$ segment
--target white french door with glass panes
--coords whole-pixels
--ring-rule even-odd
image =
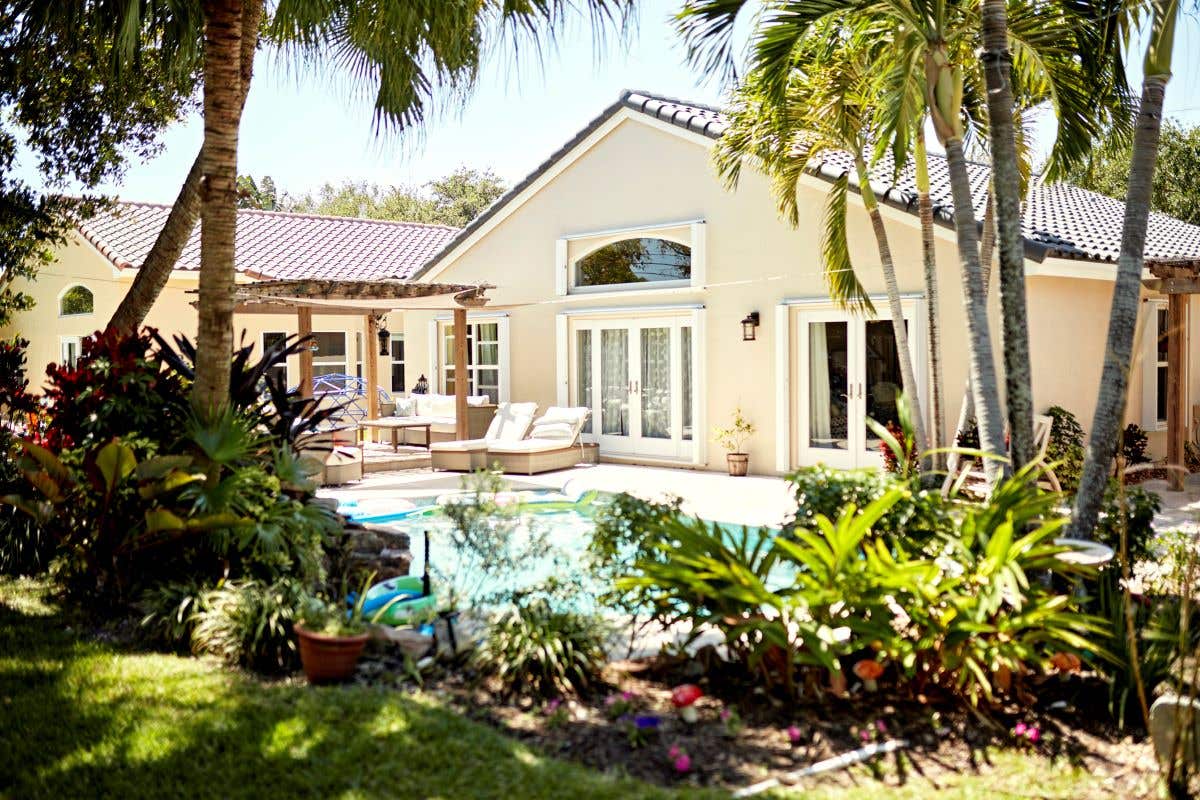
[[[898,424],[897,402],[903,386],[892,320],[886,309],[880,309],[878,318],[868,319],[831,309],[801,311],[798,316],[797,358],[800,381],[798,400],[800,463],[804,465],[822,463],[842,469],[882,465],[881,441],[867,424],[868,417],[884,425]],[[904,311],[910,350],[917,359],[925,351],[915,306],[907,304]],[[923,371],[921,362],[913,365],[920,384]],[[917,397],[924,396],[923,386],[917,386]]]
[[[472,396],[486,395],[491,403],[496,403],[503,399],[502,384],[503,375],[502,329],[506,329],[503,318],[475,322],[469,321],[467,325],[467,348],[468,394]],[[442,343],[440,373],[442,393],[454,395],[456,379],[454,363],[454,331],[452,322],[442,322],[440,337]]]
[[[693,324],[690,316],[617,320],[572,320],[571,325],[571,404],[592,409],[584,437],[598,443],[603,454],[691,460],[694,450],[695,421]]]

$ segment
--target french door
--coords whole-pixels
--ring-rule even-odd
[[[866,423],[869,418],[885,425],[898,423],[897,402],[903,386],[892,320],[886,310],[880,310],[879,318],[867,319],[831,309],[804,311],[799,314],[798,349],[800,383],[799,404],[800,461],[806,465],[821,463],[844,468],[879,466],[882,462],[881,441]],[[914,355],[924,352],[915,333],[916,311],[905,310],[905,322],[909,335],[910,350]]]
[[[593,411],[584,433],[607,454],[675,459],[692,457],[695,419],[693,381],[693,329],[690,317],[667,317],[630,320],[574,320],[571,331],[572,351],[571,399],[574,404],[588,407]]]

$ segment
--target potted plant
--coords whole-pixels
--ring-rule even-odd
[[[302,667],[309,682],[314,684],[344,680],[352,675],[370,634],[363,613],[363,605],[366,599],[366,589],[371,581],[369,577],[362,590],[358,592],[352,607],[346,608],[345,603],[331,602],[316,596],[308,597],[302,605],[300,618],[294,627],[297,634]]]
[[[756,432],[754,425],[745,418],[739,406],[734,410],[732,425],[727,428],[716,428],[715,433],[717,441],[727,452],[727,463],[729,475],[734,476],[744,476],[748,474],[748,454],[744,450],[745,441]]]

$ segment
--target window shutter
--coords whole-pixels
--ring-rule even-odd
[[[568,292],[568,267],[567,263],[568,255],[568,243],[566,239],[557,239],[555,245],[555,270],[556,292],[556,296],[566,296]]]

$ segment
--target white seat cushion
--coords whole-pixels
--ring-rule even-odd
[[[570,449],[575,446],[569,441],[561,439],[526,439],[515,442],[497,442],[489,444],[488,453],[518,454],[537,453]]]
[[[488,441],[484,439],[476,439],[472,440],[462,440],[434,443],[431,448],[431,452],[475,452],[487,450],[489,445]]]

